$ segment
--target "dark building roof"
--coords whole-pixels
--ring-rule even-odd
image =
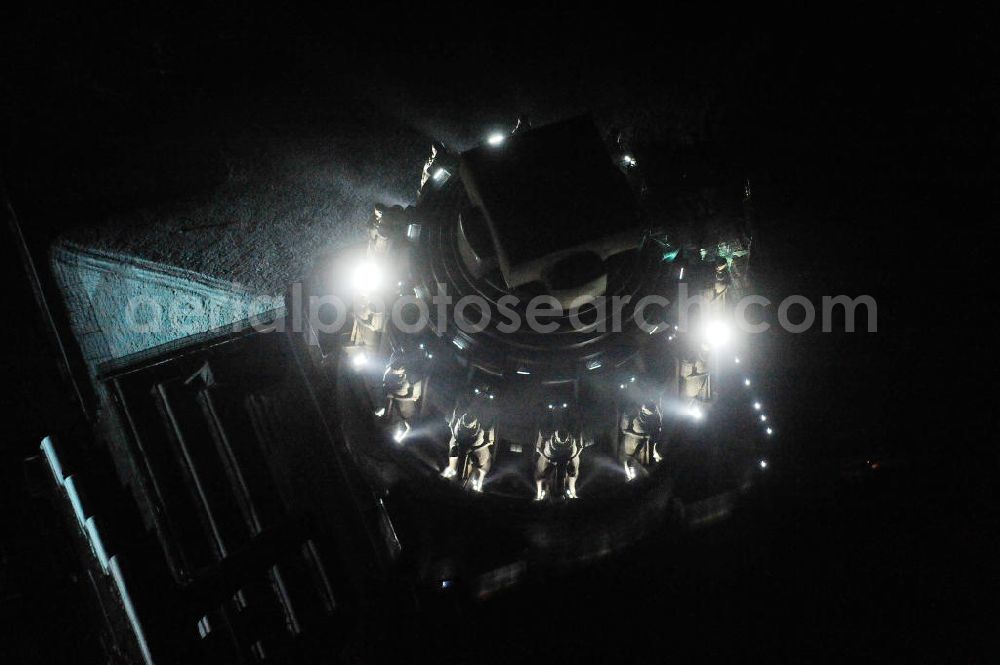
[[[639,216],[634,198],[625,177],[613,162],[590,116],[582,116],[508,137],[502,144],[481,146],[462,153],[461,176],[473,202],[481,207],[488,221],[506,278],[520,266],[549,255],[583,245],[638,226]]]

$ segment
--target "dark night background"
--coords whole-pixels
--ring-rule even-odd
[[[761,341],[784,428],[774,485],[752,521],[734,527],[743,549],[720,556],[707,541],[661,567],[608,566],[588,573],[586,586],[573,576],[537,582],[542,594],[565,593],[568,616],[533,618],[531,594],[521,594],[482,619],[483,649],[522,659],[611,662],[682,655],[715,661],[996,662],[999,623],[997,555],[995,415],[994,286],[988,272],[996,216],[998,106],[996,22],[984,6],[938,10],[907,3],[895,9],[836,3],[817,10],[660,6],[656,12],[625,4],[557,10],[500,3],[451,7],[287,6],[181,9],[167,3],[58,7],[37,4],[3,9],[0,84],[2,180],[37,257],[57,233],[153,202],[200,195],[227,178],[227,159],[249,150],[247,136],[309,136],[329,128],[370,133],[372,162],[392,154],[400,127],[459,145],[480,139],[486,128],[524,114],[538,124],[588,110],[605,124],[633,128],[639,162],[650,165],[650,186],[693,158],[751,178],[758,220],[754,260],[756,286],[767,295],[874,295],[878,302],[878,334],[771,334]],[[0,438],[1,599],[16,594],[1,619],[0,662],[67,662],[84,657],[88,632],[40,543],[51,537],[27,509],[18,463],[47,431],[74,420],[74,405],[11,235],[3,242],[6,307],[0,363],[6,382]],[[884,461],[884,474],[858,487],[845,481],[843,471],[874,457]],[[546,630],[549,621],[578,624],[578,630]],[[613,613],[615,630],[602,628],[597,615]],[[549,642],[552,633],[577,635],[564,645]],[[413,154],[414,174],[425,156]]]

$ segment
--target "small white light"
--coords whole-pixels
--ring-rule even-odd
[[[679,273],[679,280],[683,280],[684,274],[684,269],[682,266]]]
[[[474,392],[477,396],[481,392],[479,388],[475,388],[474,391]]]
[[[351,283],[354,290],[363,293],[369,293],[378,289],[382,281],[382,273],[378,266],[373,262],[369,260],[365,260],[356,267],[351,277]]]
[[[749,378],[745,378],[744,380],[744,384],[747,388],[748,387],[751,385],[751,382]]]
[[[762,422],[766,422],[767,420],[767,416],[763,414],[759,417]]]
[[[568,407],[568,404],[567,403],[563,403],[562,405],[562,409],[563,407],[564,409]]]
[[[668,337],[668,341],[673,341],[674,339],[674,335],[669,335]]]
[[[772,435],[773,433],[773,429],[769,427],[767,429],[766,427],[766,432],[768,435]]]
[[[529,375],[532,373],[528,370],[522,369],[520,369],[515,372],[519,375]]]
[[[704,416],[702,410],[696,406],[692,406],[688,411],[688,415],[695,420],[701,420]]]
[[[740,362],[741,362],[739,357],[734,357],[734,363],[736,364],[740,364]]]
[[[634,383],[636,379],[635,376],[631,376],[629,381]]]
[[[756,402],[752,405],[755,410],[759,410],[763,407],[762,406],[760,402]]]
[[[759,465],[761,469],[766,469],[768,465],[768,464],[767,460],[760,460]]]
[[[207,616],[202,616],[199,620],[197,624],[199,635],[202,639],[206,638],[211,632],[211,625],[209,621]]]
[[[620,389],[625,389],[625,384],[620,384]]]
[[[396,443],[402,443],[407,434],[407,429],[403,426],[399,426],[394,434],[393,438]]]
[[[489,394],[489,399],[494,399],[494,395],[493,394]]]
[[[627,167],[634,167],[637,163],[634,157],[626,154],[622,158],[623,164]]]
[[[499,132],[496,132],[489,135],[487,139],[487,143],[492,146],[498,146],[502,144],[505,140],[505,135]]]
[[[549,405],[548,403],[548,409],[550,409],[550,410],[554,408],[554,405],[550,403]]]

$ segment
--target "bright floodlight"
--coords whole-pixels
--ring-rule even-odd
[[[700,420],[705,416],[700,408],[696,406],[693,406],[688,409],[687,414],[695,420]]]
[[[502,144],[506,138],[504,134],[499,132],[496,132],[489,135],[487,139],[487,143],[492,146],[498,146]]]
[[[707,343],[713,347],[721,347],[726,345],[729,341],[731,337],[731,331],[727,323],[723,321],[717,320],[708,323],[705,330],[705,339]]]
[[[351,361],[353,367],[357,370],[363,368],[367,363],[367,355],[362,352],[354,355]]]
[[[363,293],[369,293],[378,289],[382,281],[382,273],[379,267],[373,262],[369,260],[365,260],[356,267],[351,277],[351,283],[353,288],[357,291]]]
[[[404,439],[408,433],[408,429],[404,425],[400,425],[396,430],[393,436],[393,438],[396,443],[401,443]]]

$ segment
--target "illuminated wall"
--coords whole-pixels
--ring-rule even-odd
[[[138,352],[190,335],[221,327],[280,306],[283,302],[279,294],[253,294],[237,285],[172,266],[88,249],[62,241],[51,252],[51,264],[64,296],[72,330],[92,375],[100,363]]]

